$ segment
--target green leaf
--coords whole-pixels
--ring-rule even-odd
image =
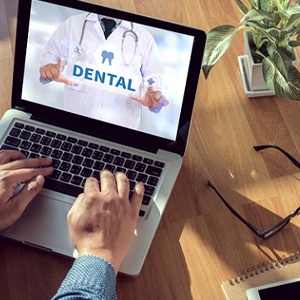
[[[249,0],[249,4],[250,3],[252,8],[259,9],[259,4],[260,0]]]
[[[249,10],[248,9],[241,0],[234,0],[235,4],[236,3],[243,15],[247,14]]]
[[[277,10],[275,5],[274,0],[262,0],[264,1],[260,1],[260,9],[266,12],[274,12],[272,11]]]
[[[265,57],[262,64],[264,77],[265,81],[270,89],[272,91],[278,96],[284,98],[294,100],[300,100],[300,74],[297,69],[293,66],[290,67],[288,71],[289,74],[287,78],[277,67],[274,63],[269,57]]]
[[[241,21],[241,23],[244,22],[252,21],[256,21],[258,22],[263,21],[263,23],[267,20],[272,21],[270,22],[274,21],[274,18],[272,14],[268,12],[263,11],[259,11],[255,9],[251,9],[243,18]]]
[[[212,68],[216,63],[223,55],[229,47],[233,38],[235,34],[239,29],[231,25],[223,25],[215,28],[210,31],[207,35],[207,39],[204,56],[202,69],[206,78],[208,77],[209,73]]]
[[[296,41],[292,40],[294,41],[289,41],[289,45],[292,47],[296,47],[300,46],[300,41],[298,41],[300,40]]]

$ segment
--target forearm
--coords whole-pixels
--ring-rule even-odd
[[[84,255],[75,260],[74,264],[61,285],[56,295],[51,300],[65,299],[63,300],[80,299],[99,300],[104,299],[108,299],[110,300],[117,299],[116,292],[116,279],[113,266],[107,261],[99,257],[87,255]]]

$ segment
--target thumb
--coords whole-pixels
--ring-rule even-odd
[[[30,181],[27,185],[25,184],[22,189],[13,196],[10,200],[8,209],[9,215],[9,220],[7,224],[6,223],[6,227],[9,226],[15,222],[22,214],[28,205],[39,192],[44,184],[45,180],[43,176],[39,175]]]
[[[45,182],[45,178],[41,175],[38,175],[38,176],[32,179],[27,185],[25,184],[21,190],[14,196],[15,203],[17,202],[21,211],[24,211],[27,206],[35,196],[39,193],[43,186]]]

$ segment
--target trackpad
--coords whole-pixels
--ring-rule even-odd
[[[38,246],[47,248],[52,250],[52,251],[67,255],[72,256],[73,252],[73,247],[69,235],[67,220],[67,215],[72,205],[68,203],[51,198],[42,196],[37,196],[27,208],[21,217],[10,229],[10,234],[19,240],[37,245]]]

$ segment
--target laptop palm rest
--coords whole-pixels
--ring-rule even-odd
[[[26,244],[35,245],[38,247],[44,248],[48,250],[61,253],[69,256],[73,256],[73,248],[69,235],[67,223],[67,214],[71,207],[71,204],[51,198],[46,196],[38,195],[29,205],[19,220],[7,230],[7,236],[12,237]]]

